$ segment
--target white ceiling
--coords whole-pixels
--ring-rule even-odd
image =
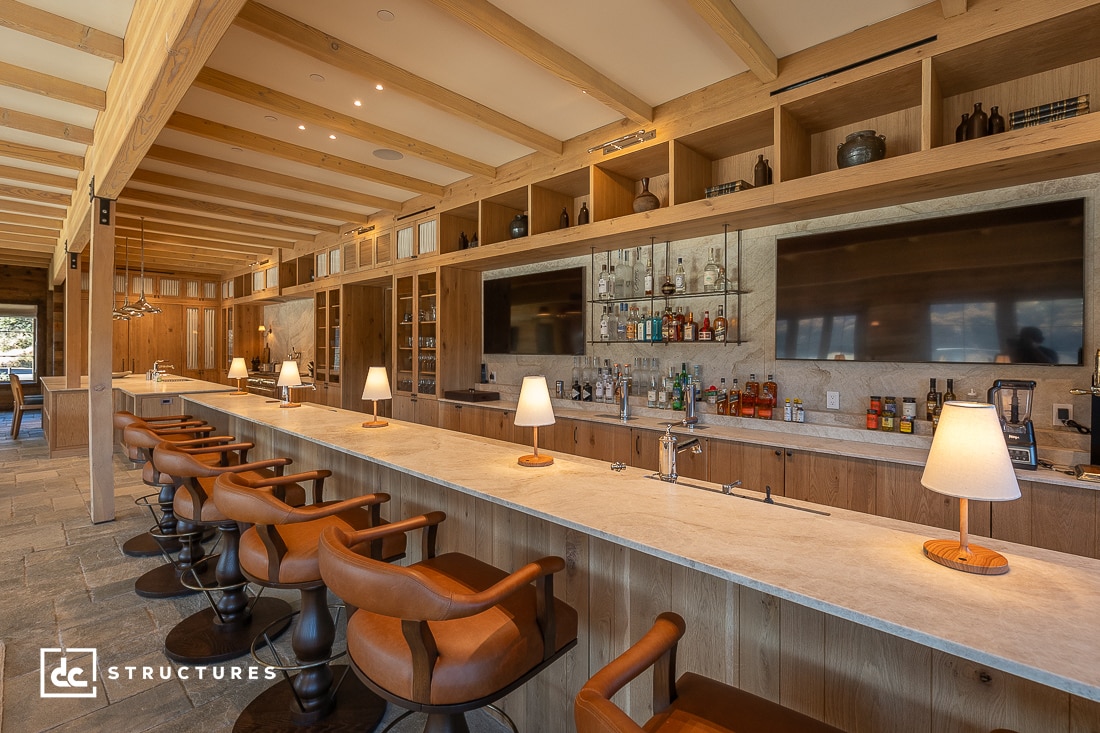
[[[563,142],[621,119],[621,114],[531,60],[487,36],[427,0],[262,0],[262,4]],[[684,0],[559,0],[550,4],[525,0],[491,0],[497,8],[654,107],[746,71],[748,67]],[[533,153],[533,148],[390,88],[376,92],[373,80],[342,70],[235,25],[227,32],[207,62],[209,67],[348,117],[375,125],[495,168]],[[271,181],[292,177],[400,203],[420,195],[416,191],[313,166],[167,128],[158,136],[156,145],[262,170],[266,173],[243,178],[147,159],[141,170],[352,212],[362,220],[379,209],[333,197],[271,185]],[[275,112],[204,89],[192,88],[176,109],[188,115],[442,186],[467,178],[467,171],[407,153],[399,161],[382,160],[374,154],[383,146],[308,121],[303,132],[295,115]],[[736,0],[736,6],[779,58],[919,6],[923,0]],[[105,90],[115,62],[0,26],[0,61]],[[26,4],[123,37],[135,2],[128,0],[20,0]],[[95,109],[0,85],[0,108],[92,129],[98,116]],[[334,224],[345,222],[209,194],[182,191],[134,180],[128,190],[154,192]],[[0,126],[0,140],[58,152],[87,155],[85,144]],[[75,178],[77,171],[0,155],[0,165]],[[141,206],[152,218],[177,219],[172,207],[127,200],[126,191],[120,198],[120,211]],[[0,174],[0,183],[44,192],[63,190],[55,184],[16,182]],[[5,240],[4,203],[15,201],[34,202],[0,192],[0,241]],[[292,236],[311,236],[314,232],[288,226]],[[201,216],[234,220],[232,215],[206,211]],[[0,262],[4,257],[11,246],[0,243]],[[390,11],[393,20],[381,20],[378,11]]]

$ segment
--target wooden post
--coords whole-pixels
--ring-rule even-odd
[[[79,268],[75,270],[66,268],[64,287],[64,370],[67,388],[79,388],[82,371],[83,335],[84,331],[81,321],[81,272]]]
[[[92,523],[114,520],[113,447],[112,325],[115,226],[115,202],[108,199],[94,198],[91,212],[90,273],[88,331],[88,376],[89,454],[91,487],[90,508]]]

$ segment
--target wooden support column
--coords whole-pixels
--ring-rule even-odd
[[[112,316],[115,222],[115,202],[109,199],[93,198],[91,216],[89,312],[87,331],[89,335],[88,377],[89,453],[91,487],[90,506],[92,523],[110,521],[115,519],[113,469],[113,455]]]
[[[78,256],[78,269],[67,269],[64,284],[64,302],[63,365],[67,388],[79,388],[82,371],[82,359],[84,326],[81,321],[81,273],[79,267],[79,253]]]

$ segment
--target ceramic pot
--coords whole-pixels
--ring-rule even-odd
[[[641,179],[643,190],[633,201],[633,211],[637,213],[654,210],[660,207],[660,199],[648,190],[649,177]]]
[[[967,124],[967,139],[974,139],[986,136],[989,132],[988,127],[988,116],[982,109],[982,103],[978,101],[975,105]]]
[[[510,224],[510,235],[513,239],[522,237],[527,235],[528,231],[528,218],[526,214],[517,214]]]
[[[956,127],[955,134],[955,142],[961,142],[967,140],[967,131],[968,121],[970,116],[969,113],[963,113],[960,124]]]
[[[838,168],[845,168],[883,159],[886,154],[886,140],[884,135],[878,135],[874,130],[862,130],[848,135],[845,142],[837,147],[837,160]]]

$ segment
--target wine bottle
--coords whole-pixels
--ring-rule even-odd
[[[945,393],[943,394],[942,401],[941,405],[949,401],[956,401],[956,396],[953,389],[953,379],[950,378],[946,380],[947,382],[947,387]]]
[[[938,401],[936,387],[936,379],[930,377],[929,390],[926,396],[926,420],[932,422],[933,420]]]

